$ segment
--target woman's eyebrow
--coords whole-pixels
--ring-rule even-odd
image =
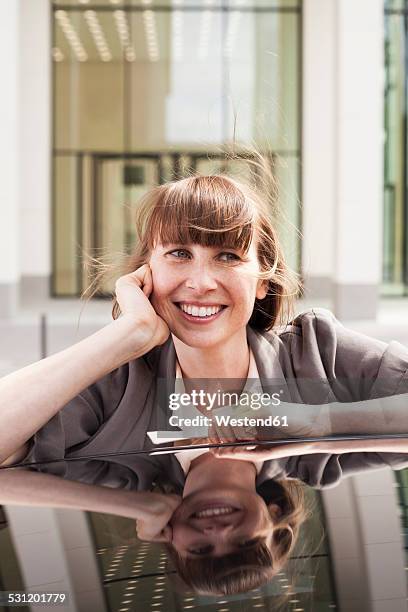
[[[187,554],[196,557],[210,556],[214,549],[214,546],[210,544],[202,546],[199,545],[190,547],[190,550],[187,550]],[[193,550],[191,550],[195,548],[197,549],[201,548],[205,548],[204,549],[208,548],[209,550],[204,553],[198,553]]]
[[[230,245],[221,245],[217,246],[209,246],[203,247],[215,251],[222,251],[226,249],[233,250],[239,252],[243,252],[243,248],[238,246]],[[170,248],[191,249],[196,243],[168,243],[162,246],[167,249]],[[201,246],[200,244],[196,246]]]
[[[252,544],[258,543],[261,539],[264,539],[260,536],[248,535],[244,535],[234,539],[231,543],[238,546],[242,544],[244,542],[252,542]]]

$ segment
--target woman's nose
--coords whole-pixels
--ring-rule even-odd
[[[230,531],[233,526],[232,523],[220,523],[212,522],[214,523],[209,523],[206,525],[202,527],[202,532],[205,534],[209,535],[214,534],[218,534]]]
[[[188,278],[186,281],[186,287],[194,290],[200,293],[208,290],[217,288],[217,284],[216,280],[214,276],[208,269],[204,267],[197,267],[195,271],[190,273]]]

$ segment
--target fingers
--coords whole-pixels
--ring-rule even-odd
[[[182,502],[182,498],[180,495],[172,494],[167,494],[166,497],[170,506],[174,512],[177,508]]]
[[[150,295],[153,289],[153,283],[151,269],[148,263],[141,266],[135,271],[127,275],[132,279],[136,281],[147,297]]]
[[[300,455],[316,453],[316,446],[312,443],[301,443],[297,444],[285,444],[273,446],[252,446],[215,449],[214,452],[215,457],[236,459],[240,460],[257,461],[273,460],[283,458],[291,457]]]
[[[147,264],[145,264],[145,271],[143,283],[143,287],[142,289],[146,296],[149,297],[153,290],[153,282],[151,270],[150,266]]]
[[[138,538],[144,541],[155,542],[172,542],[172,529],[170,525],[166,525],[160,533],[155,533],[153,529],[143,521],[137,520],[136,523],[136,533]]]
[[[212,444],[219,444],[221,443],[221,439],[218,431],[216,426],[213,424],[211,424],[208,434],[209,443]]]
[[[214,424],[212,424],[209,431],[209,442],[212,444],[221,444],[225,442],[236,442],[237,438],[233,428],[229,426],[221,426]]]
[[[169,525],[167,525],[163,530],[160,535],[160,540],[157,541],[167,542],[171,542],[173,537],[172,527]]]
[[[240,441],[251,440],[257,440],[258,436],[258,432],[257,432],[256,428],[250,427],[238,426],[233,428],[236,436],[236,439]]]
[[[216,457],[221,458],[235,459],[240,460],[255,461],[257,460],[256,453],[256,446],[252,445],[253,446],[243,447],[241,446],[237,447],[233,447],[221,448],[213,449],[213,453]]]
[[[212,423],[209,430],[209,439],[211,443],[217,444],[221,444],[224,442],[231,442],[251,440],[257,440],[257,433],[255,429],[241,426],[217,425],[216,423]]]
[[[137,537],[143,540],[150,542],[171,542],[173,538],[173,530],[170,524],[168,522],[161,530],[159,524],[155,521],[150,520],[136,519],[136,533]]]

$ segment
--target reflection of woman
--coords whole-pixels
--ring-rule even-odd
[[[270,481],[265,490],[261,487],[259,495],[255,486],[255,473],[252,462],[214,459],[208,452],[192,468],[187,476],[182,497],[175,494],[112,489],[108,471],[95,485],[22,469],[0,471],[0,504],[16,504],[28,506],[61,507],[106,513],[136,519],[137,536],[143,540],[165,543],[176,567],[187,584],[200,592],[225,593],[240,592],[253,588],[271,578],[284,564],[295,542],[300,524],[304,518],[301,489],[294,483]],[[96,472],[102,473],[102,461],[78,461],[76,475],[89,482]],[[133,457],[133,469],[140,472],[146,457]],[[122,482],[126,481],[128,469],[117,465],[116,477],[121,474]],[[210,515],[216,505],[219,514]]]
[[[232,379],[240,391],[247,378],[260,379],[262,384],[273,379],[292,401],[312,403],[305,380],[323,380],[325,401],[352,401],[407,391],[408,351],[396,342],[388,345],[346,329],[327,311],[316,309],[303,312],[284,330],[276,328],[298,285],[286,265],[263,198],[251,188],[224,176],[194,177],[160,186],[147,193],[139,218],[139,242],[128,263],[127,272],[116,282],[115,321],[90,337],[69,348],[6,377],[0,383],[0,461],[6,465],[21,459],[46,460],[149,447],[144,435],[148,430],[161,429],[168,415],[157,410],[160,378],[174,380],[177,371],[182,375],[187,391],[193,391],[196,379],[205,379],[209,388],[221,379]],[[264,499],[260,516],[278,526],[283,519],[286,523],[268,543],[268,551],[279,549],[278,534],[285,539],[285,554],[290,550],[302,513],[300,501],[290,491],[293,483],[282,481],[286,477],[299,478],[316,487],[334,484],[345,473],[386,464],[399,468],[405,465],[404,449],[391,443],[364,454],[343,446],[339,455],[334,447],[326,446],[324,452],[305,446],[284,467],[272,457],[239,459],[240,473],[248,475],[248,488],[255,497],[255,488],[270,482],[267,517]],[[222,459],[206,454],[191,463],[204,474],[222,475],[228,464],[231,480],[236,468],[236,456]],[[173,521],[174,547],[181,551],[186,540],[178,540],[178,522],[184,522],[183,503]],[[211,494],[206,487],[205,501],[211,508]],[[189,468],[184,465],[187,494]],[[277,476],[282,482],[281,486],[273,485]],[[230,503],[220,498],[222,508]],[[217,460],[218,469],[209,466]]]

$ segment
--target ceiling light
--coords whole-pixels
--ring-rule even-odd
[[[62,10],[56,10],[54,14],[55,18],[60,21],[62,20],[66,20],[67,19],[67,15],[66,11]]]
[[[130,42],[129,28],[127,18],[125,11],[121,10],[115,10],[114,13],[114,18],[116,23],[116,27],[120,42],[124,52],[124,56],[126,60],[132,62],[136,60],[136,56],[135,51],[133,47]]]
[[[204,60],[208,56],[208,52],[210,31],[211,22],[213,17],[213,12],[209,10],[204,10],[202,15],[200,33],[199,43],[198,50],[198,55],[200,60]]]
[[[242,13],[238,10],[232,12],[229,17],[226,38],[225,46],[224,51],[224,55],[231,57],[232,55],[234,46],[238,31]]]
[[[73,26],[66,12],[62,10],[57,10],[54,15],[60,26],[63,32],[77,59],[82,62],[86,61],[89,58],[80,40],[78,35]]]
[[[183,53],[183,16],[181,10],[175,10],[173,13],[173,50],[174,58],[178,61],[182,59]]]
[[[105,35],[100,24],[97,14],[94,10],[87,10],[84,14],[85,19],[92,36],[100,57],[102,61],[107,62],[112,60],[112,55],[110,51],[106,40]]]
[[[159,53],[157,36],[155,16],[154,12],[150,10],[143,11],[143,16],[145,31],[147,42],[148,53],[150,61],[158,61],[159,57]]]
[[[52,50],[52,57],[56,62],[60,62],[64,60],[64,55],[58,47],[53,47]]]

